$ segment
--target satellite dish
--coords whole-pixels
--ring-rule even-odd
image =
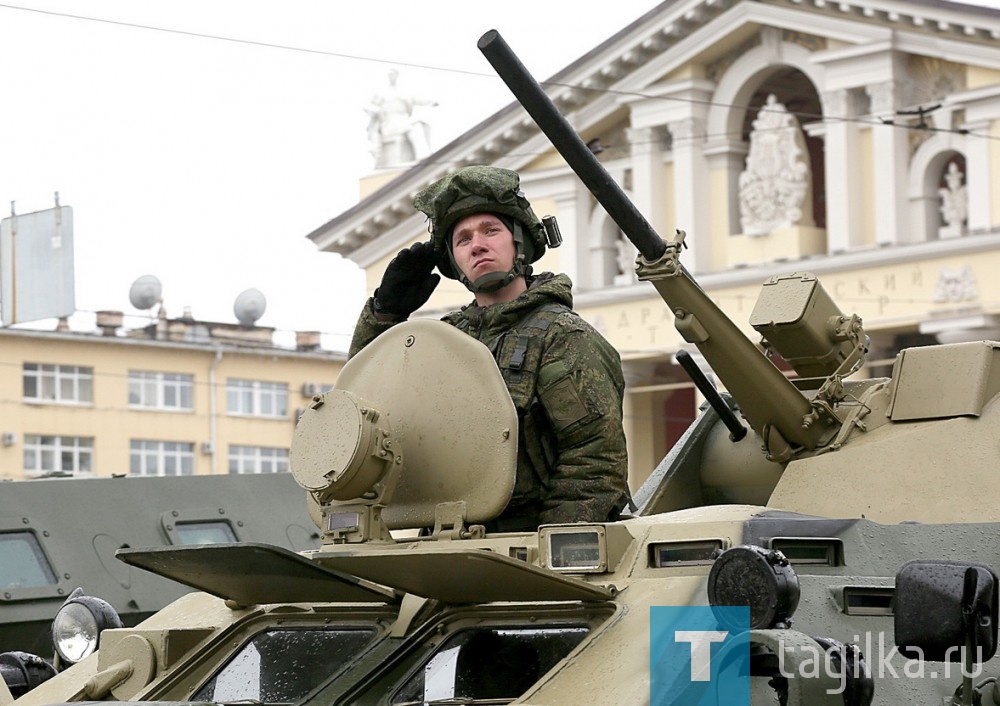
[[[256,289],[251,288],[244,291],[238,295],[234,303],[234,313],[238,321],[244,326],[248,327],[253,326],[266,310],[266,299],[263,293]]]
[[[146,310],[152,308],[155,304],[161,300],[162,291],[162,287],[158,278],[152,275],[145,275],[136,279],[131,286],[129,293],[129,299],[133,307],[140,310]]]

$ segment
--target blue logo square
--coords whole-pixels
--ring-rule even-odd
[[[650,611],[650,706],[750,706],[749,646],[749,607],[669,606],[651,606]]]

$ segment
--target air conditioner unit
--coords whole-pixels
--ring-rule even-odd
[[[318,395],[322,393],[322,386],[318,383],[304,383],[302,387],[302,396],[310,398],[314,396]]]
[[[13,445],[17,443],[18,437],[15,432],[3,432],[0,436],[0,442],[4,447],[8,447]]]
[[[214,453],[214,446],[212,442],[203,442],[201,445],[201,452],[205,455],[210,455]]]

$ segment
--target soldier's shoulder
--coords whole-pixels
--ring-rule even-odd
[[[547,338],[553,334],[557,334],[571,330],[577,330],[581,323],[585,324],[582,318],[568,306],[560,303],[547,303],[535,308],[521,318],[518,328],[533,328],[544,332]]]
[[[599,331],[576,312],[568,307],[562,307],[561,310],[549,313],[551,323],[547,332],[547,338],[571,335],[575,337],[590,340],[601,346],[610,345]]]

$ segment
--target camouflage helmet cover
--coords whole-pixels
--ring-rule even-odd
[[[441,254],[438,266],[442,274],[453,279],[460,279],[460,273],[456,272],[449,254],[451,250],[451,230],[458,221],[470,215],[487,213],[509,217],[521,225],[523,239],[515,233],[519,254],[523,255],[525,267],[540,258],[544,252],[546,241],[544,229],[521,190],[519,175],[511,170],[488,166],[469,166],[461,169],[435,182],[414,197],[414,206],[430,218],[431,238]]]

